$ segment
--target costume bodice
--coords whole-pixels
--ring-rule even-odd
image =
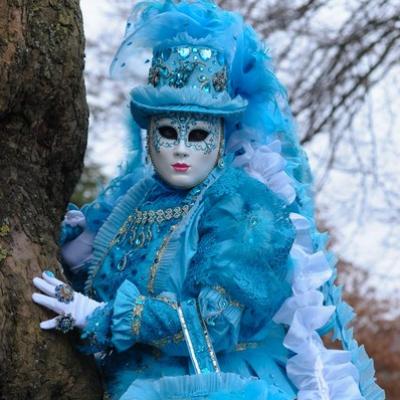
[[[145,364],[154,377],[160,372],[159,360],[150,355],[154,348],[160,349],[173,368],[184,368],[172,371],[163,365],[162,373],[177,375],[190,373],[187,347],[183,339],[181,323],[177,313],[177,305],[196,299],[200,314],[205,322],[224,371],[247,370],[245,364],[260,369],[258,375],[263,377],[275,362],[285,363],[288,355],[282,346],[283,330],[272,323],[272,317],[290,293],[289,285],[284,279],[288,269],[287,259],[294,237],[294,230],[289,218],[289,210],[282,201],[263,184],[248,176],[244,171],[228,166],[222,171],[214,171],[203,185],[190,191],[175,190],[152,177],[143,179],[119,194],[114,203],[103,198],[85,210],[89,227],[99,226],[93,246],[93,257],[89,265],[86,286],[92,289],[88,294],[107,304],[92,315],[83,335],[84,339],[95,339],[96,344],[92,351],[99,351],[99,347],[113,345],[118,351],[104,359],[104,374],[112,380],[114,375],[129,371],[130,381],[140,376],[141,365]],[[141,344],[150,345],[148,359],[138,362],[133,355],[148,353]],[[186,205],[190,207],[181,215],[173,210]],[[281,376],[279,386],[285,385],[290,390],[280,372],[276,373]],[[141,222],[156,219],[158,214],[161,220],[148,224]],[[261,352],[263,357],[252,358],[255,351]],[[101,222],[100,217],[106,214],[108,209],[111,213]],[[189,325],[189,332],[195,332],[193,326]],[[232,352],[238,351],[238,356],[231,356]],[[160,262],[153,269],[156,258]]]
[[[145,190],[139,188],[140,195],[133,203],[129,203],[129,211],[113,228],[115,232],[109,237],[108,248],[98,260],[91,277],[93,293],[100,301],[113,300],[118,289],[125,280],[132,282],[143,295],[158,295],[163,292],[172,292],[181,299],[198,295],[205,286],[221,291],[227,290],[234,303],[241,304],[271,317],[288,293],[288,286],[284,279],[287,269],[287,257],[294,235],[285,205],[266,187],[236,168],[228,168],[222,173],[215,173],[208,182],[190,191],[173,189],[154,177],[147,182]],[[102,229],[107,231],[114,214],[118,214],[120,206],[118,202]],[[171,236],[171,229],[178,226],[181,231],[174,235],[173,243],[168,242]],[[130,196],[135,197],[135,188],[133,192],[122,195],[121,204]],[[196,204],[193,200],[203,190]],[[148,221],[151,216],[154,223],[142,223]],[[182,213],[182,205],[189,207]],[[157,215],[162,217],[157,223]],[[100,230],[98,237],[104,235]],[[247,317],[253,319],[253,313]]]
[[[118,288],[126,278],[132,281],[143,294],[147,294],[147,287],[150,277],[150,271],[157,253],[172,225],[180,219],[173,215],[174,209],[179,208],[188,194],[189,190],[182,190],[171,188],[155,177],[148,190],[137,206],[138,212],[154,214],[154,223],[144,223],[138,219],[135,209],[121,227],[121,233],[111,246],[93,280],[93,286],[99,299],[103,301],[108,301],[113,299]],[[164,213],[165,209],[173,211],[171,217],[164,218],[160,213]]]

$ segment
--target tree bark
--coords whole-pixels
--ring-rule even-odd
[[[32,278],[41,274],[43,269],[52,269],[59,277],[61,273],[57,259],[57,244],[59,227],[66,205],[81,174],[87,137],[88,113],[83,79],[84,57],[84,39],[79,0],[0,0],[0,378],[0,399],[101,399],[101,390],[95,366],[91,359],[81,356],[67,337],[57,332],[40,330],[39,322],[54,316],[33,304],[31,298],[33,291]]]

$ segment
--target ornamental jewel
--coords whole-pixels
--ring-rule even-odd
[[[226,69],[223,69],[223,70],[217,73],[213,76],[213,85],[215,89],[217,92],[221,92],[224,90],[225,90],[227,83],[227,78]]]
[[[75,321],[71,314],[62,315],[62,314],[57,317],[56,316],[56,321],[57,325],[56,326],[56,330],[58,330],[62,332],[62,333],[66,333],[74,329],[75,323]]]
[[[70,285],[64,284],[59,284],[55,289],[55,296],[57,300],[63,303],[68,304],[73,301],[74,297],[74,291]]]
[[[134,248],[140,248],[145,246],[153,239],[153,225],[155,224],[159,225],[167,221],[183,218],[190,210],[190,205],[187,204],[179,207],[164,209],[143,211],[136,209],[133,215],[129,216],[126,222],[120,230],[119,233],[118,240],[119,240],[129,234],[128,243]],[[118,267],[119,270],[125,270],[127,259],[126,256]]]
[[[173,208],[150,210],[145,210],[135,209],[134,214],[130,215],[122,226],[113,240],[111,245],[118,245],[126,241],[131,245],[133,250],[147,246],[149,242],[153,239],[154,229],[160,232],[160,225],[167,222],[172,221],[176,222],[184,218],[195,204],[204,187],[207,187],[207,180],[191,190],[183,201],[181,205]],[[120,272],[126,269],[129,256],[129,252],[123,256],[118,264],[117,268]]]
[[[204,47],[184,46],[180,47],[169,48],[155,51],[151,67],[149,71],[148,83],[155,87],[169,86],[178,89],[189,87],[202,90],[207,93],[216,94],[227,90],[228,79],[224,56],[213,49]],[[215,93],[212,93],[213,89]]]

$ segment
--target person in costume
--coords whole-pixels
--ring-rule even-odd
[[[324,250],[326,238],[315,229],[307,159],[297,141],[284,90],[272,70],[267,52],[254,30],[236,13],[225,11],[207,0],[183,1],[160,0],[138,3],[129,19],[125,36],[110,70],[115,76],[128,69],[137,49],[153,49],[153,55],[147,85],[133,88],[130,101],[132,138],[135,149],[126,166],[94,202],[79,209],[71,204],[63,222],[61,239],[63,266],[72,286],[59,280],[49,270],[33,282],[42,293],[32,295],[35,302],[56,312],[58,316],[40,324],[42,329],[56,329],[66,332],[75,327],[81,329],[86,351],[95,354],[110,398],[125,400],[188,399],[339,400],[384,399],[383,391],[375,384],[373,367],[363,349],[358,347],[347,327],[352,317],[351,309],[342,301],[340,291],[333,283],[335,276],[334,258]],[[320,336],[329,331],[343,342],[343,350],[329,350],[324,347]],[[146,130],[144,150],[140,128]]]

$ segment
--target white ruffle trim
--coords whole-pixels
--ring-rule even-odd
[[[304,216],[292,213],[290,217],[296,229],[296,238],[290,254],[294,267],[289,279],[292,286],[292,296],[288,298],[274,317],[274,322],[288,325],[289,329],[284,341],[285,346],[296,354],[287,362],[287,372],[289,377],[298,389],[297,400],[365,400],[359,390],[359,372],[351,360],[351,352],[343,350],[330,350],[325,347],[317,331],[325,325],[335,311],[335,306],[323,306],[324,298],[319,288],[331,278],[333,272],[323,251],[313,253],[309,222]]]
[[[234,166],[241,167],[252,177],[265,184],[270,189],[284,200],[287,204],[291,204],[296,199],[296,193],[292,180],[284,170],[286,163],[285,159],[281,156],[281,143],[278,139],[267,145],[262,145],[258,147],[254,147],[249,141],[244,141],[240,138],[240,146],[244,150],[244,154],[237,156],[234,162]],[[232,137],[228,147],[236,148],[236,142],[234,137]]]

